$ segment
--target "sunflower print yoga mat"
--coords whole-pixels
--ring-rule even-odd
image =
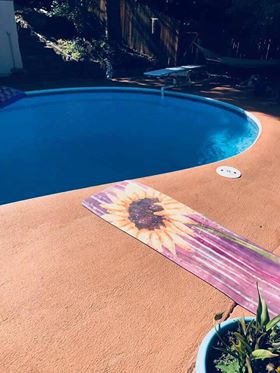
[[[245,239],[233,233],[179,202],[149,187],[134,181],[125,181],[116,184],[84,200],[83,205],[100,217],[159,252],[182,267],[210,284],[230,297],[237,303],[252,312],[256,311],[258,300],[256,286],[257,282],[261,292],[267,303],[272,317],[280,313],[280,258]]]

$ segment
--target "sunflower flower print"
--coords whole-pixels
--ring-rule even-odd
[[[174,255],[176,255],[176,246],[188,251],[192,251],[186,241],[187,236],[191,234],[191,229],[187,227],[186,223],[188,222],[186,206],[159,192],[150,188],[145,189],[134,183],[130,183],[122,190],[115,190],[110,196],[110,202],[100,204],[101,208],[105,209],[106,211],[102,218],[162,253],[164,248]]]

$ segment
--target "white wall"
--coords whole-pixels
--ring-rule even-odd
[[[18,37],[15,19],[14,7],[13,0],[0,0],[0,76],[5,76],[9,75],[16,69],[22,69],[22,61],[20,52],[19,48]]]

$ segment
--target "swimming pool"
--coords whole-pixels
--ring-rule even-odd
[[[158,90],[131,88],[82,88],[29,92],[26,97],[0,110],[0,204],[104,183],[173,171],[213,162],[233,156],[243,151],[255,142],[259,133],[259,124],[242,110],[233,106],[212,100],[184,94],[166,93],[163,99]]]

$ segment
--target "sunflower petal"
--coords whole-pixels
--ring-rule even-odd
[[[111,212],[110,213],[110,215],[112,215],[116,217],[119,217],[128,218],[129,215],[126,209],[124,209],[121,211],[114,210],[112,211],[108,209],[107,211]]]
[[[122,211],[124,210],[123,206],[116,204],[100,204],[101,207],[111,211]]]
[[[193,251],[185,240],[181,237],[178,235],[174,234],[172,235],[175,243],[177,245],[181,248],[187,251]]]
[[[152,232],[150,242],[151,242],[151,246],[157,250],[157,251],[162,252],[162,245],[158,236],[156,232]]]
[[[129,234],[135,237],[137,237],[137,236],[139,232],[138,228],[132,223],[131,224],[124,226],[122,229]]]
[[[137,236],[137,238],[147,244],[148,244],[150,240],[151,232],[147,230],[140,230]]]
[[[114,215],[112,214],[105,214],[101,216],[103,217],[102,218],[107,221],[112,222],[116,222],[128,220],[123,218],[124,217]]]
[[[166,232],[162,231],[160,234],[162,243],[163,246],[174,255],[176,255],[176,251],[175,244],[173,240],[170,235]]]
[[[173,216],[173,213],[171,217],[170,215],[170,220],[173,220],[179,222],[186,223],[187,221],[187,217],[181,214],[174,214]]]

